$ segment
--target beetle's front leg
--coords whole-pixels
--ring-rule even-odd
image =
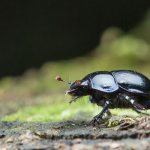
[[[95,126],[99,124],[103,117],[106,112],[110,110],[108,110],[110,103],[110,102],[111,101],[107,100],[104,105],[102,110],[99,114],[94,117],[90,123],[91,124]]]

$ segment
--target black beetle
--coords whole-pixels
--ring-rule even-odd
[[[142,74],[139,73],[134,71],[128,70],[117,70],[113,71],[99,71],[91,73],[87,75],[81,80],[76,80],[75,82],[69,83],[68,83],[70,86],[69,90],[65,93],[71,95],[73,99],[72,100],[71,102],[82,96],[84,96],[89,95],[89,99],[91,102],[103,107],[102,111],[96,116],[95,116],[91,122],[91,123],[95,125],[99,123],[103,117],[106,112],[109,115],[111,115],[109,108],[133,108],[136,112],[140,113],[144,113],[140,110],[145,110],[150,108],[150,80]],[[66,81],[62,80],[61,77],[57,77],[57,80],[66,82]]]

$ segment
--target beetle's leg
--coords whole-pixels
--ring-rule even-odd
[[[125,96],[126,100],[128,100],[133,107],[136,112],[139,113],[143,114],[148,115],[148,114],[141,111],[141,110],[145,110],[145,107],[142,105],[138,103],[133,99],[128,96]]]
[[[135,101],[136,100],[131,99],[131,102],[133,107],[136,112],[141,114],[148,115],[150,114],[140,111],[143,110],[147,110],[143,107],[145,106],[143,106]]]
[[[91,124],[95,125],[94,126],[100,123],[101,119],[102,119],[104,114],[107,112],[108,112],[109,104],[110,106],[110,101],[107,100],[104,105],[102,111],[97,115],[96,115],[90,123]]]
[[[106,112],[108,117],[111,117],[112,115],[110,111],[111,110],[107,110],[107,112]]]
[[[133,107],[134,108],[140,110],[145,110],[144,106],[138,103],[132,98],[126,95],[125,98],[126,100],[130,102],[130,103]]]
[[[90,95],[89,97],[89,101],[92,103],[95,103],[95,98],[94,100],[93,96]]]

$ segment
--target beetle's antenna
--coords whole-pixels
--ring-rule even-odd
[[[58,75],[54,78],[58,81],[61,81],[66,83],[70,85],[71,83],[72,82],[67,82],[67,81],[62,79],[61,76]]]

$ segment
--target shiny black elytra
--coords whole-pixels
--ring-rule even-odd
[[[141,74],[134,71],[128,70],[116,70],[114,71],[99,71],[91,73],[87,75],[81,80],[77,80],[72,83],[68,83],[70,84],[70,88],[68,89],[66,93],[72,96],[72,101],[76,101],[78,97],[89,95],[89,99],[91,102],[103,107],[102,111],[96,116],[95,116],[91,122],[91,123],[95,125],[99,123],[103,117],[106,112],[109,116],[111,114],[109,110],[109,108],[132,108],[137,112],[142,114],[141,110],[149,109],[150,107],[150,81],[148,78]],[[58,81],[64,81],[62,79]]]

